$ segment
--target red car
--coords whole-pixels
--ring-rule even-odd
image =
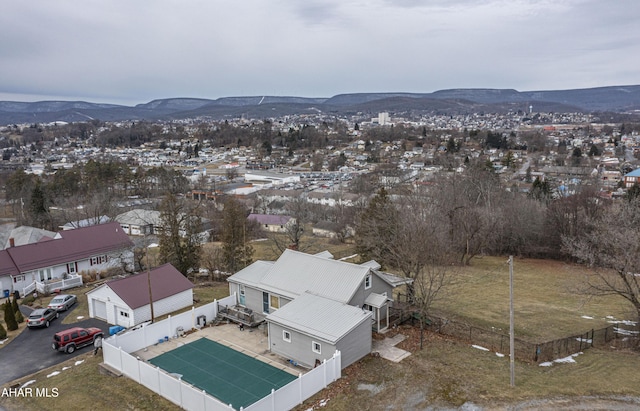
[[[101,329],[93,327],[86,328],[74,327],[54,334],[52,348],[57,351],[69,353],[73,353],[77,349],[89,345],[93,345],[94,341],[99,338],[103,338],[103,332]]]

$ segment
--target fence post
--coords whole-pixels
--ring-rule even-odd
[[[327,385],[327,363],[326,359],[324,359],[323,366],[323,382],[325,388]]]
[[[272,387],[271,394],[271,401],[272,409],[273,411],[277,411],[275,407],[275,391]]]
[[[302,384],[303,374],[301,373],[299,373],[298,382],[299,380],[299,399],[298,404],[302,404],[304,400],[303,399],[303,388]]]
[[[579,351],[582,351],[582,344],[583,338],[582,334],[579,338]]]

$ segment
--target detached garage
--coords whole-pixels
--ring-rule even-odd
[[[165,264],[146,273],[141,273],[124,278],[110,281],[87,293],[90,317],[103,320],[113,325],[120,325],[124,327],[130,327],[151,320],[151,314],[149,290],[149,276],[151,285],[151,295],[153,299],[153,305],[154,317],[156,317],[174,312],[183,308],[193,306],[193,284],[170,264]]]

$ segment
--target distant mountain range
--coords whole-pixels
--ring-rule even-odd
[[[614,86],[584,89],[521,92],[510,89],[458,89],[442,90],[431,93],[364,93],[342,94],[327,98],[312,98],[277,96],[225,97],[216,99],[176,98],[161,99],[134,106],[65,101],[18,102],[0,101],[0,124],[47,123],[56,121],[75,122],[96,119],[107,121],[132,120],[166,120],[202,117],[218,120],[244,117],[260,119],[299,114],[358,115],[375,115],[379,112],[388,111],[393,115],[406,117],[412,114],[459,114],[485,112],[529,111],[530,107],[536,112],[581,112],[640,113],[640,85]]]

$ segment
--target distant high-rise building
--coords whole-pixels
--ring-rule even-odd
[[[385,125],[390,123],[390,119],[389,114],[388,112],[383,112],[378,114],[378,123],[381,125]]]

